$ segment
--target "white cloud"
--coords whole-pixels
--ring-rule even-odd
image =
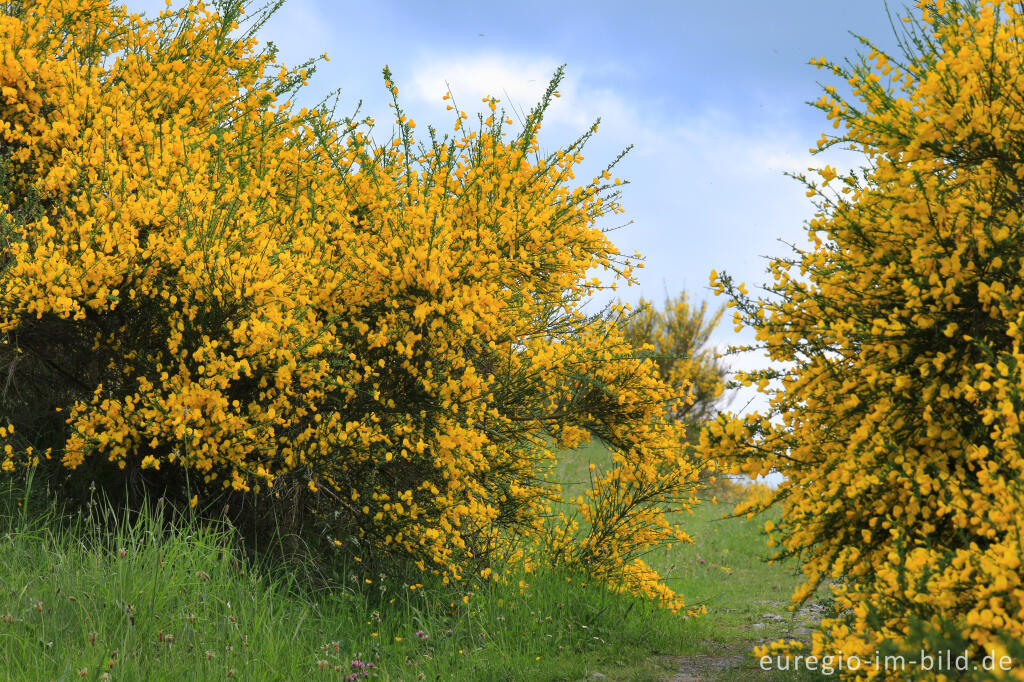
[[[504,55],[494,52],[454,57],[450,55],[421,58],[410,78],[402,79],[411,83],[412,94],[426,102],[439,102],[449,86],[461,109],[472,111],[484,96],[491,95],[521,107],[528,108],[540,99],[551,76],[558,65],[553,60]]]
[[[437,104],[449,87],[460,108],[469,112],[478,110],[481,100],[488,95],[497,97],[508,110],[524,114],[539,102],[559,64],[554,58],[511,54],[490,51],[473,54],[439,54],[421,55],[410,79],[412,95],[426,103]],[[621,132],[638,130],[639,112],[611,88],[595,88],[581,85],[588,72],[569,68],[559,88],[560,96],[545,114],[545,126],[575,136],[584,131],[598,118],[602,118],[602,131],[612,127]]]

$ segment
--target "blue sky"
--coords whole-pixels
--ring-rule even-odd
[[[390,65],[405,109],[418,123],[451,129],[442,98],[447,80],[461,106],[473,112],[487,93],[526,110],[535,103],[557,65],[567,64],[567,77],[540,139],[549,150],[571,141],[600,115],[602,128],[586,153],[587,178],[631,144],[636,145],[616,173],[631,183],[624,192],[625,219],[634,223],[614,233],[614,240],[625,253],[638,250],[647,257],[638,288],[620,292],[625,299],[654,298],[686,289],[698,298],[709,297],[708,276],[711,269],[724,270],[752,286],[763,280],[764,255],[786,252],[777,240],[800,241],[811,207],[800,185],[783,174],[816,165],[853,166],[855,159],[811,157],[807,150],[829,126],[819,112],[804,103],[821,95],[818,80],[828,75],[806,64],[811,57],[851,58],[860,47],[849,31],[870,37],[887,48],[895,44],[884,1],[792,0],[711,2],[655,0],[576,2],[518,0],[514,2],[289,0],[261,32],[261,38],[276,42],[283,62],[293,64],[326,52],[330,56],[311,80],[306,105],[341,87],[340,110],[347,113],[362,99],[365,113],[375,115],[384,136],[390,135],[381,69]],[[162,0],[128,0],[129,9],[154,13],[163,7]],[[728,320],[715,341],[736,342]]]

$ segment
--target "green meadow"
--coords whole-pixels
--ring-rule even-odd
[[[42,492],[12,480],[2,499],[6,506],[0,543],[0,678],[7,680],[204,680],[229,678],[259,680],[654,680],[797,679],[790,673],[762,671],[750,652],[756,644],[781,637],[807,639],[809,628],[825,606],[815,602],[794,613],[786,608],[789,596],[799,580],[791,565],[767,564],[758,520],[725,517],[733,500],[704,501],[682,520],[695,543],[673,546],[646,557],[691,604],[705,606],[708,614],[694,618],[676,615],[638,598],[609,592],[582,574],[544,570],[458,591],[439,585],[409,585],[390,575],[357,579],[342,566],[331,567],[339,581],[312,580],[313,567],[272,565],[245,557],[231,531],[184,520],[166,523],[153,507],[132,518],[118,517],[99,501],[72,518],[63,517]],[[589,463],[608,456],[599,445],[565,453],[558,469],[569,490],[588,476]]]

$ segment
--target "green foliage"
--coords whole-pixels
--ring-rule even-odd
[[[366,577],[337,566],[345,579],[328,590],[316,589],[292,568],[243,557],[233,533],[178,518],[170,523],[152,506],[127,519],[97,499],[87,511],[65,519],[42,494],[21,482],[0,494],[0,662],[0,680],[75,679],[85,669],[85,679],[139,681],[162,679],[205,681],[229,676],[240,679],[340,679],[355,671],[353,660],[374,664],[367,679],[514,680],[529,682],[586,679],[596,672],[624,682],[659,680],[684,670],[701,670],[710,679],[793,680],[786,674],[762,673],[747,654],[752,642],[766,635],[783,633],[803,623],[785,617],[779,600],[797,581],[786,566],[767,566],[758,558],[758,525],[743,519],[720,519],[721,505],[700,505],[686,523],[698,532],[697,545],[680,544],[659,550],[649,561],[668,575],[671,587],[709,605],[709,615],[690,619],[671,614],[650,601],[609,591],[579,572],[541,568],[533,574],[512,574],[507,581],[478,583],[459,590],[431,581],[417,588],[390,569]],[[572,475],[585,475],[588,460],[603,463],[610,453],[593,445],[581,453],[565,453],[567,460],[586,455]],[[768,620],[763,614],[777,611],[783,614]]]
[[[372,579],[357,575],[328,591],[313,590],[293,573],[241,558],[233,535],[183,520],[168,525],[155,509],[144,509],[132,519],[117,517],[111,507],[98,503],[65,526],[57,516],[20,521],[6,516],[0,563],[5,567],[0,595],[0,680],[77,678],[126,680],[293,679],[340,679],[363,670],[367,679],[429,679],[506,680],[511,670],[524,680],[586,676],[595,656],[602,661],[623,655],[642,656],[649,646],[670,647],[685,623],[648,601],[610,591],[575,572],[545,571],[538,575],[515,574],[507,583],[482,583],[458,592],[434,583],[412,585],[389,573],[376,574]]]

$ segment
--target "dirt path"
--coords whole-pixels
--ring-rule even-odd
[[[770,642],[781,638],[799,640],[808,645],[814,628],[824,615],[825,606],[819,603],[809,603],[794,613],[787,611],[785,602],[771,603],[771,610],[762,614],[760,620],[743,628],[750,637],[728,641],[706,640],[702,643],[707,652],[700,655],[659,657],[658,662],[663,668],[670,671],[664,679],[668,682],[697,682],[794,679],[792,673],[762,670],[751,653],[754,646]]]

